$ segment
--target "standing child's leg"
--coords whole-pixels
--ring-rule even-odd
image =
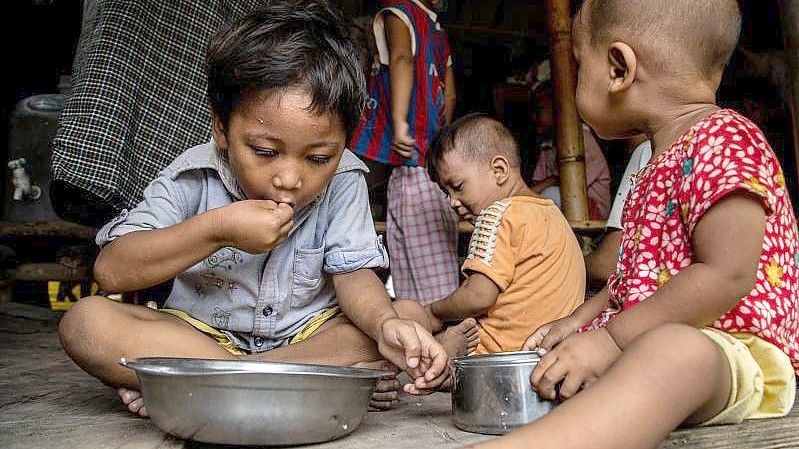
[[[730,366],[722,350],[699,330],[685,325],[666,325],[643,335],[628,348],[608,371],[594,383],[573,398],[568,400],[541,419],[507,436],[478,446],[482,448],[527,448],[532,444],[539,448],[594,448],[633,449],[657,447],[669,433],[683,423],[697,423],[706,421],[720,412],[727,404],[730,395],[731,381]]]

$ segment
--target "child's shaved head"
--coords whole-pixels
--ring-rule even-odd
[[[427,161],[427,168],[431,178],[434,182],[438,182],[437,168],[440,164],[444,155],[452,151],[456,151],[461,155],[474,161],[487,162],[496,156],[502,156],[506,158],[511,167],[520,167],[520,161],[519,148],[512,134],[502,123],[484,114],[476,113],[464,116],[441,129],[434,139],[428,152]]]
[[[738,42],[741,26],[741,13],[736,0],[586,0],[578,13],[578,19],[588,26],[591,43],[597,46],[620,40],[634,47],[643,61],[664,70],[672,66],[688,64],[687,68],[704,74],[714,75],[721,72],[729,61]]]

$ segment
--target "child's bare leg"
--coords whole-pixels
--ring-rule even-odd
[[[377,349],[377,344],[353,324],[342,314],[329,320],[308,338],[298,343],[281,347],[265,352],[249,355],[244,358],[265,361],[276,361],[343,366],[349,366],[366,362],[375,362],[383,359]]]
[[[144,307],[120,303],[101,297],[90,297],[79,300],[62,320],[59,326],[59,334],[63,347],[73,360],[87,372],[107,384],[118,388],[119,396],[132,412],[145,415],[138,390],[138,380],[134,372],[117,364],[121,358],[156,357],[160,356],[217,359],[237,359],[237,357],[222,348],[212,339],[178,317]],[[346,366],[364,362],[374,362],[381,359],[372,340],[346,321],[343,316],[330,321],[314,335],[304,342],[247,357],[255,359],[299,363],[314,363]],[[381,390],[398,389],[396,379],[381,382]]]
[[[118,387],[138,388],[138,381],[134,372],[119,365],[120,357],[132,358],[166,356],[217,359],[231,359],[235,357],[222,348],[212,339],[177,317],[144,307],[121,303],[97,296],[80,299],[62,319],[59,325],[59,336],[63,347],[76,363],[87,372],[107,384]]]
[[[432,333],[437,333],[443,330],[444,326],[442,321],[437,318],[426,308],[416,301],[410,300],[397,300],[392,303],[392,305],[395,311],[400,317],[413,320],[415,321]]]
[[[393,374],[380,379],[370,402],[371,409],[384,410],[392,408],[397,401],[400,384],[396,377],[397,369],[394,365],[384,360],[378,351],[376,342],[361,331],[344,316],[340,315],[328,321],[306,340],[295,344],[274,349],[267,352],[249,355],[244,358],[266,361],[290,361],[296,363],[305,363],[344,366],[351,366],[375,369],[391,372]]]
[[[432,333],[436,334],[435,336],[445,349],[450,358],[464,356],[474,351],[479,342],[478,330],[476,320],[469,318],[463,320],[458,324],[445,329],[442,321],[437,318],[426,308],[421,306],[418,302],[410,300],[398,300],[393,303],[394,309],[400,317],[416,321]]]
[[[133,358],[155,356],[190,357],[218,359],[229,359],[234,357],[213,340],[178,318],[171,315],[143,307],[120,303],[101,297],[89,297],[79,300],[59,323],[59,336],[63,347],[76,363],[87,372],[107,384],[118,388],[116,393],[132,413],[147,416],[138,388],[138,380],[134,372],[117,364],[121,357]]]
[[[685,325],[666,325],[643,335],[627,349],[614,365],[597,381],[573,398],[565,402],[543,418],[507,436],[478,446],[482,448],[527,448],[532,441],[539,448],[644,448],[657,447],[668,434],[682,423],[694,423],[706,421],[714,416],[726,406],[731,388],[730,367],[721,350],[698,330]]]

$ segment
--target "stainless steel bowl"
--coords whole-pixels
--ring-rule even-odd
[[[342,437],[358,427],[367,411],[369,400],[379,378],[387,373],[375,370],[341,367],[264,362],[166,358],[144,358],[133,360],[122,359],[120,363],[136,372],[147,410],[154,424],[165,432],[184,438],[202,442],[233,445],[293,445],[323,442]]]
[[[454,359],[454,384],[452,399],[454,422],[457,427],[464,431],[496,435],[504,434],[538,419],[547,413],[554,407],[554,403],[539,398],[530,386],[530,375],[541,358],[534,352],[510,352],[486,355],[461,357]]]

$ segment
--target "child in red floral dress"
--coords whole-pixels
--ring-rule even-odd
[[[566,399],[552,413],[512,434],[488,443],[484,447],[522,448],[534,441],[537,447],[654,448],[677,426],[738,423],[746,419],[785,416],[793,406],[799,362],[797,224],[779,163],[760,129],[737,111],[718,109],[714,99],[725,66],[737,43],[742,18],[736,0],[673,0],[665,3],[648,0],[587,0],[576,15],[573,32],[576,57],[580,65],[577,101],[582,118],[603,138],[623,138],[643,131],[654,144],[652,160],[636,178],[623,215],[623,234],[618,265],[605,290],[578,308],[572,315],[543,326],[531,335],[524,347],[539,348],[542,358],[530,380],[541,397]]]

